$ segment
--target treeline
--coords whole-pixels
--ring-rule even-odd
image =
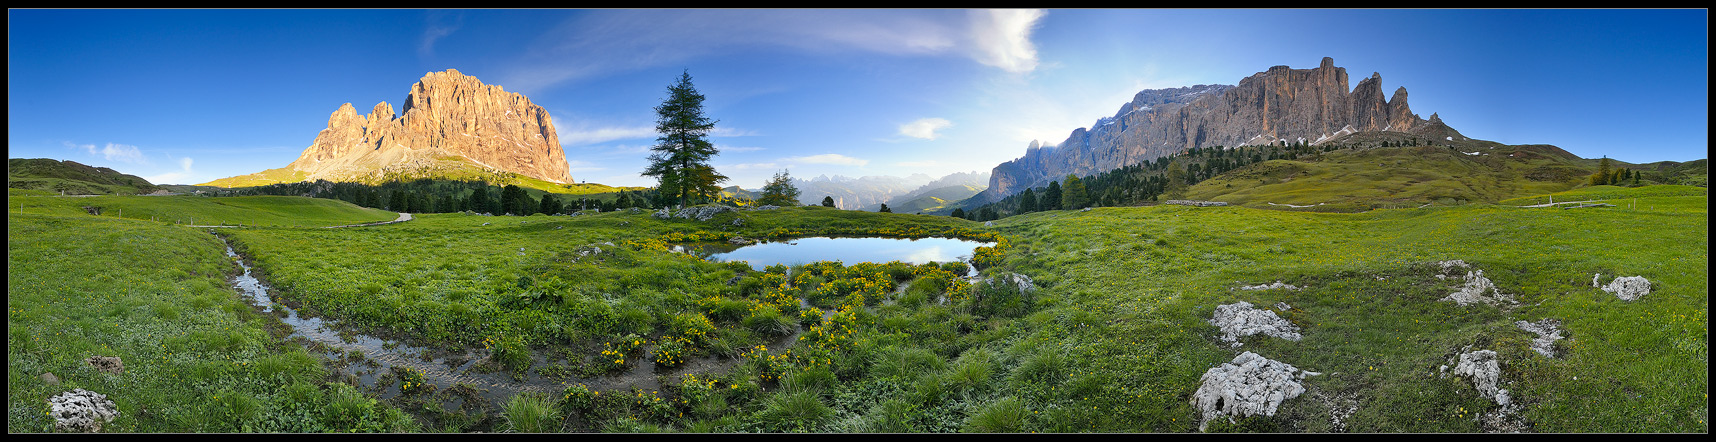
[[[987,221],[1014,215],[1047,210],[1071,210],[1092,207],[1132,206],[1167,199],[1179,199],[1191,185],[1232,170],[1265,161],[1281,159],[1291,160],[1337,150],[1364,146],[1330,145],[1313,146],[1302,142],[1288,144],[1284,142],[1278,145],[1194,148],[1175,154],[1122,167],[1083,178],[1071,175],[1042,187],[1031,188],[998,201],[969,210],[955,209],[952,216],[979,221]],[[1391,147],[1396,143],[1384,143]]]
[[[612,194],[611,198],[574,197],[543,192],[540,198],[531,196],[529,192],[515,185],[498,186],[480,181],[418,179],[410,181],[397,181],[374,185],[319,180],[312,182],[282,183],[237,190],[235,195],[277,195],[337,199],[361,206],[399,212],[418,213],[446,213],[466,211],[495,214],[528,215],[539,213],[548,214],[565,214],[588,210],[611,211],[636,207],[651,208],[658,206],[654,201],[659,198],[654,189],[635,191],[622,190]]]

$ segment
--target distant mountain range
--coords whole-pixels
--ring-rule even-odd
[[[1467,140],[1463,135],[1443,124],[1437,114],[1423,120],[1408,108],[1406,88],[1400,87],[1385,99],[1379,74],[1374,73],[1349,91],[1347,72],[1325,56],[1317,68],[1303,69],[1275,66],[1241,80],[1237,86],[1207,85],[1141,91],[1112,116],[1100,119],[1090,128],[1078,128],[1059,144],[1046,145],[1034,140],[1022,157],[994,167],[987,189],[976,197],[975,203],[987,203],[1071,174],[1085,176],[1197,148],[1284,143],[1317,144],[1352,133],[1381,131],[1405,133],[1434,140]]]

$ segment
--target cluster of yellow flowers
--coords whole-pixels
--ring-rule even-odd
[[[402,381],[400,388],[402,393],[409,393],[416,389],[425,385],[424,372],[413,368],[403,368]]]

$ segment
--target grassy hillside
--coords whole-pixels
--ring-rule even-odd
[[[1352,211],[1389,207],[1414,207],[1429,203],[1446,205],[1476,202],[1492,202],[1515,197],[1559,192],[1583,185],[1585,177],[1595,170],[1577,161],[1523,146],[1501,146],[1486,149],[1461,151],[1439,146],[1334,150],[1308,159],[1267,161],[1211,178],[1192,186],[1186,193],[1187,199],[1212,200],[1253,207],[1268,207],[1269,203],[1299,205],[1323,204],[1327,209]]]
[[[115,403],[120,414],[100,430],[107,433],[268,432],[411,432],[418,426],[399,410],[379,405],[348,385],[333,382],[319,357],[271,330],[272,317],[258,314],[233,292],[226,278],[237,269],[217,238],[201,230],[128,219],[12,213],[8,217],[8,377],[8,433],[53,432],[54,421],[47,412],[47,398],[78,387],[103,394]],[[84,360],[94,356],[120,357],[124,372],[113,374],[96,371]],[[58,383],[42,380],[50,372]]]
[[[939,188],[927,191],[912,199],[903,201],[896,200],[889,203],[892,211],[900,213],[928,213],[935,212],[947,207],[951,204],[964,200],[982,191],[983,187],[964,185]]]
[[[135,194],[152,192],[161,188],[140,177],[121,173],[109,168],[88,166],[77,162],[48,159],[32,159],[10,158],[8,162],[8,188],[38,190],[56,194],[62,193],[75,195],[98,194]]]
[[[1246,350],[1326,375],[1308,379],[1306,395],[1286,402],[1279,414],[1211,428],[1246,431],[1471,432],[1504,430],[1509,420],[1535,432],[1708,432],[1708,290],[1707,195],[1703,188],[1594,189],[1613,198],[1639,197],[1636,208],[1530,209],[1485,205],[1330,214],[1173,206],[1044,212],[1003,219],[996,228],[1017,239],[1009,264],[1035,276],[1067,305],[1038,315],[1043,325],[1025,339],[1070,355],[1068,386],[1087,385],[1078,397],[1050,394],[1042,406],[1053,406],[1055,398],[1093,407],[1078,419],[1090,428],[1123,431],[1186,431],[1193,413],[1186,399],[1205,370]],[[1240,348],[1224,348],[1207,322],[1214,306],[1242,301],[1260,305],[1290,304],[1285,317],[1303,329],[1301,341],[1252,337]],[[1454,354],[1486,348],[1501,353],[1504,385],[1524,407],[1497,418],[1500,407],[1478,395],[1467,380],[1438,373]],[[1438,261],[1457,259],[1469,263],[1519,300],[1513,307],[1459,306],[1440,300],[1459,285],[1435,277]],[[1561,321],[1567,338],[1556,346],[1565,356],[1547,359],[1526,348],[1534,336],[1513,323],[1547,318]],[[1629,303],[1591,286],[1592,276],[1642,275],[1653,282],[1649,296]],[[1278,281],[1298,286],[1300,290],[1239,291],[1239,287]]]
[[[118,396],[121,431],[426,431],[793,432],[1188,432],[1200,426],[1189,400],[1204,372],[1247,350],[1318,373],[1273,416],[1211,423],[1210,431],[1351,432],[1708,432],[1708,191],[1688,186],[1596,187],[1557,192],[1554,198],[1612,200],[1617,206],[1566,210],[1518,208],[1545,196],[1525,196],[1503,202],[1342,213],[1164,206],[1037,212],[983,224],[953,218],[801,207],[720,214],[710,221],[664,220],[628,211],[571,217],[428,214],[412,222],[359,229],[249,228],[228,235],[280,292],[276,298],[342,324],[342,330],[398,337],[408,344],[475,351],[479,368],[564,384],[552,395],[520,394],[498,407],[474,404],[451,386],[393,395],[401,380],[382,373],[370,397],[312,367],[320,352],[302,353],[262,333],[271,319],[219,298],[227,271],[216,240],[189,228],[84,215],[75,198],[27,197],[9,232],[9,397],[15,406],[8,426],[20,432],[45,431],[42,371],[52,370],[67,383]],[[956,278],[957,269],[896,263],[816,263],[758,271],[668,251],[667,244],[744,238],[787,238],[827,234],[964,237],[998,242],[977,252],[986,278],[1017,271],[1035,280],[1033,292]],[[108,197],[134,211],[200,210],[297,226],[289,199]],[[1252,336],[1231,347],[1208,321],[1215,306],[1240,301],[1281,308],[1304,337],[1297,341]],[[1496,350],[1515,407],[1500,408],[1460,377],[1439,375],[1452,357],[1476,349]],[[1437,262],[1457,259],[1472,265],[1517,303],[1461,306],[1441,299],[1460,286]],[[1515,321],[1559,320],[1564,331],[1555,358],[1539,356]],[[1591,286],[1592,275],[1648,277],[1652,293],[1628,302]],[[125,356],[127,376],[98,375],[78,362],[103,348]],[[1242,286],[1280,281],[1299,289],[1241,290]],[[407,425],[395,409],[418,418]]]
[[[205,197],[191,196],[105,196],[83,197],[29,196],[15,191],[8,200],[8,214],[43,214],[61,216],[91,216],[84,207],[98,208],[101,218],[121,217],[134,220],[152,220],[175,224],[218,225],[275,226],[332,226],[394,220],[397,213],[360,207],[337,200],[281,196]]]

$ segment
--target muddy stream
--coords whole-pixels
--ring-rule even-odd
[[[486,349],[465,349],[462,354],[409,345],[404,342],[343,330],[338,322],[316,317],[308,317],[272,298],[272,288],[252,275],[252,268],[247,259],[236,252],[226,238],[216,235],[226,246],[226,252],[244,271],[233,279],[233,284],[258,310],[278,318],[293,330],[287,339],[300,338],[327,347],[313,346],[307,350],[322,354],[335,363],[338,372],[356,375],[361,387],[385,399],[399,395],[398,379],[387,378],[392,385],[377,385],[383,373],[392,373],[394,367],[414,369],[424,374],[424,381],[442,391],[461,383],[473,388],[490,404],[482,404],[498,409],[516,394],[529,391],[547,393],[556,398],[566,387],[581,383],[596,391],[629,391],[633,386],[648,392],[662,389],[658,376],[686,373],[721,372],[737,364],[739,359],[712,357],[692,358],[675,368],[658,368],[646,358],[640,356],[624,372],[590,378],[569,377],[559,380],[543,377],[533,369],[519,382],[507,371],[484,372],[475,368],[490,355]],[[771,348],[788,348],[802,332],[801,326],[796,332],[766,343]],[[442,403],[450,409],[468,406],[456,398]],[[542,357],[536,357],[537,367],[542,361]],[[347,356],[362,354],[361,358]]]

